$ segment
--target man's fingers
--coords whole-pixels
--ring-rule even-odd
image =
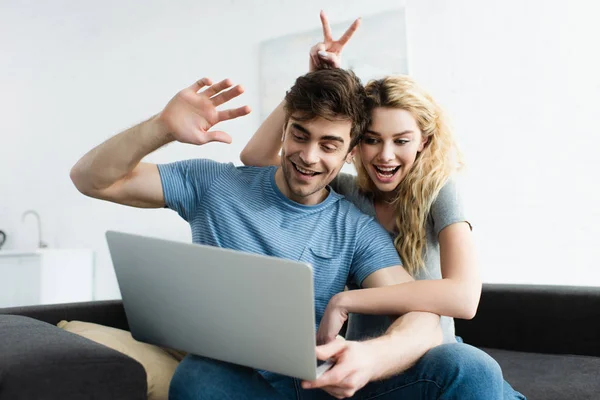
[[[212,80],[208,78],[205,77],[197,81],[188,88],[192,90],[195,92],[197,92],[204,87],[212,84]]]
[[[238,96],[244,92],[244,88],[240,85],[236,85],[236,86],[226,91],[224,91],[212,97],[211,100],[215,107],[220,105]]]
[[[333,357],[346,348],[347,342],[343,340],[334,340],[326,344],[316,347],[316,355],[319,360],[326,360]]]
[[[329,42],[333,40],[332,38],[331,29],[326,15],[324,11],[322,9],[320,13],[320,18],[322,23],[324,40],[325,42]]]
[[[330,387],[326,387],[320,388],[324,391],[328,393],[332,396],[338,399],[350,398],[354,395],[355,391],[350,389],[346,389],[333,386],[328,386]]]
[[[348,366],[342,363],[343,364],[337,364],[331,369],[327,371],[322,375],[314,381],[310,382],[303,382],[302,386],[305,388],[322,388],[328,386],[334,386],[343,388],[345,386],[341,383],[353,372],[348,368]]]
[[[211,86],[203,92],[201,93],[204,95],[211,97],[224,90],[232,86],[233,84],[231,80],[229,79],[225,79]]]
[[[231,136],[226,133],[222,131],[209,131],[204,134],[204,141],[205,143],[217,141],[217,142],[221,142],[229,144],[233,141],[232,140]]]
[[[340,45],[344,46],[350,39],[356,31],[360,25],[361,23],[361,18],[357,18],[352,24],[346,31],[338,41]]]
[[[335,387],[323,387],[325,388],[321,388],[321,389],[337,399],[343,399],[351,396],[345,396],[345,391],[346,390]]]
[[[232,119],[237,118],[248,114],[252,111],[251,110],[249,106],[245,106],[234,109],[231,109],[218,112],[218,119],[219,121],[223,121]]]

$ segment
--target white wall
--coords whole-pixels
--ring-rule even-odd
[[[492,282],[530,282],[560,284],[600,285],[600,271],[597,267],[600,251],[597,243],[600,238],[599,184],[600,158],[596,155],[600,142],[600,119],[597,109],[600,102],[600,54],[598,50],[600,3],[588,1],[464,1],[411,1],[407,10],[409,53],[412,74],[434,92],[453,118],[457,133],[469,163],[466,195],[470,201],[486,280]]]
[[[245,85],[247,92],[235,104],[247,104],[259,111],[258,46],[261,40],[319,27],[318,11],[323,6],[334,23],[406,5],[410,70],[448,109],[469,164],[465,180],[465,193],[477,236],[486,281],[589,284],[600,285],[600,274],[593,264],[600,254],[594,240],[600,236],[600,214],[594,207],[600,197],[595,177],[600,162],[593,152],[600,143],[595,106],[600,103],[600,64],[595,47],[600,31],[590,2],[505,1],[494,2],[426,0],[386,1],[175,1],[40,2],[0,0],[0,229],[10,234],[5,249],[32,247],[36,241],[33,220],[21,221],[21,213],[33,207],[42,215],[44,240],[54,247],[95,249],[98,253],[97,298],[113,298],[119,295],[102,232],[110,228],[181,240],[190,240],[188,226],[173,213],[165,210],[137,210],[85,198],[75,190],[67,175],[71,166],[91,147],[159,111],[174,93],[204,75],[216,80],[227,77]],[[232,145],[212,144],[201,148],[174,144],[148,157],[151,161],[162,162],[194,157],[206,157],[239,163],[238,154],[259,123],[257,112],[241,120],[226,123],[221,126],[235,138]]]

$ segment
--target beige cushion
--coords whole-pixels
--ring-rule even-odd
[[[79,335],[118,351],[138,361],[146,371],[147,376],[148,400],[167,400],[170,381],[179,362],[185,354],[180,352],[136,341],[128,331],[86,322],[76,321],[60,321],[57,326],[65,330]]]

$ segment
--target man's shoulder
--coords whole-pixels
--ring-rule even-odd
[[[246,176],[250,176],[269,175],[269,173],[278,168],[274,166],[234,166],[235,169],[241,174]]]
[[[158,167],[163,182],[174,185],[180,185],[189,182],[195,185],[198,184],[209,185],[213,187],[217,187],[223,184],[236,186],[237,181],[242,187],[252,182],[263,181],[269,179],[271,167],[253,167],[237,166],[230,162],[225,163],[209,159],[198,158],[178,161],[167,164],[159,164]]]
[[[354,204],[354,203],[344,196],[338,194],[339,198],[338,202],[340,214],[346,219],[352,221],[358,225],[356,226],[362,226],[369,223],[376,222],[375,218],[365,213]]]
[[[356,238],[360,241],[387,240],[390,239],[390,235],[377,220],[374,216],[365,213],[352,202],[341,195],[338,201],[338,218],[343,219],[347,228],[352,228],[356,235]]]
[[[226,175],[230,178],[234,177],[238,177],[246,180],[261,177],[268,177],[270,172],[274,167],[261,167],[241,166],[237,166],[231,162],[220,162],[208,159],[196,159],[191,161],[194,168],[198,168],[211,169],[220,174]]]

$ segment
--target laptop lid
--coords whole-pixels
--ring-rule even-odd
[[[136,340],[177,349],[207,357],[308,380],[316,380],[315,325],[312,270],[309,264],[267,256],[252,254],[210,246],[177,242],[112,231],[107,231],[106,236],[131,332]]]

